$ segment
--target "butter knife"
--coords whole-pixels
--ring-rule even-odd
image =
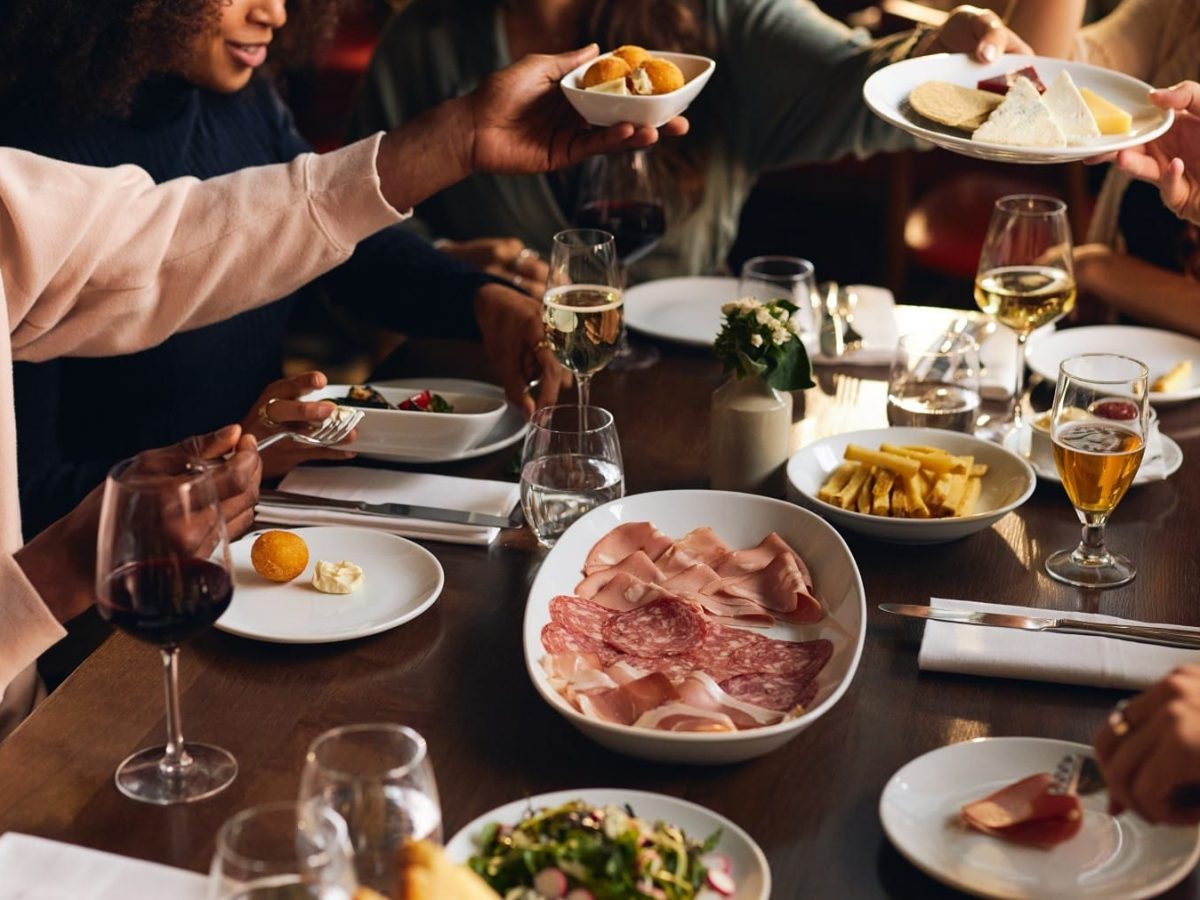
[[[523,522],[520,505],[516,506],[508,518],[471,511],[448,509],[401,503],[369,503],[364,501],[344,500],[289,493],[276,490],[263,490],[260,495],[260,502],[273,506],[307,510],[340,511],[372,516],[421,520],[506,529],[520,527]]]
[[[879,605],[879,609],[892,614],[950,623],[1010,628],[1050,633],[1100,636],[1157,645],[1200,650],[1200,632],[1165,626],[1149,626],[1080,621],[1067,618],[1036,617],[958,610],[940,609],[922,605],[884,603]]]

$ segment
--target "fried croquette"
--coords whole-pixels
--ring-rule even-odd
[[[638,70],[645,73],[645,79],[652,88],[651,93],[656,95],[669,93],[683,87],[685,83],[683,73],[676,64],[668,60],[657,58],[652,58],[642,63]]]
[[[623,59],[609,56],[597,60],[585,73],[582,80],[582,85],[585,89],[630,75],[631,68]]]
[[[631,70],[635,69],[651,57],[648,51],[639,46],[633,45],[623,45],[612,52],[612,56],[622,59],[627,63]]]

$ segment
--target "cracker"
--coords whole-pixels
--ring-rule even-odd
[[[972,131],[982,125],[1003,100],[1002,96],[988,92],[939,81],[929,81],[918,86],[909,94],[909,103],[917,113],[934,122],[961,130]]]

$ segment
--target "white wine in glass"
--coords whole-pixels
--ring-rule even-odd
[[[1109,552],[1104,543],[1104,526],[1129,487],[1142,462],[1146,443],[1148,374],[1144,363],[1117,354],[1085,354],[1062,361],[1051,416],[1052,451],[1060,478],[1083,526],[1082,542],[1073,550],[1058,551],[1047,560],[1046,571],[1057,580],[1080,587],[1105,588],[1126,584],[1136,576],[1136,568],[1128,558]]]
[[[1072,241],[1065,203],[1055,198],[1036,195],[1005,196],[996,202],[981,255],[975,283],[975,298],[979,308],[1013,331],[1017,339],[1017,365],[1013,412],[1009,429],[1016,431],[1023,427],[1022,412],[1027,340],[1033,331],[1070,313],[1074,308],[1077,291],[1072,262]]]

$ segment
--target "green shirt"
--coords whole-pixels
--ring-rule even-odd
[[[873,71],[904,56],[916,41],[908,34],[875,42],[824,14],[809,0],[707,0],[703,5],[715,46],[716,70],[706,88],[688,112],[693,132],[681,140],[704,141],[704,191],[689,204],[666,197],[667,235],[655,250],[633,267],[633,280],[718,272],[734,240],[742,206],[760,172],[785,166],[913,146],[911,138],[872,115],[861,98],[862,84]],[[413,0],[387,27],[370,65],[352,115],[352,137],[394,127],[445,100],[470,92],[488,74],[511,63],[499,5],[451,0]],[[554,233],[571,225],[546,177],[476,175],[428,200],[416,212],[430,236],[456,238],[515,236],[544,254]]]

